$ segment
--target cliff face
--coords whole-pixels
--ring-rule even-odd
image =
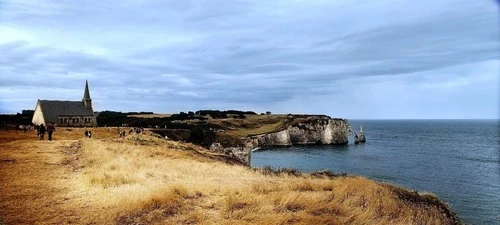
[[[348,144],[348,134],[349,126],[346,120],[341,119],[319,118],[313,118],[313,119],[290,126],[289,126],[287,130],[291,140],[292,144]]]
[[[281,130],[264,134],[256,135],[241,139],[242,143],[240,146],[223,146],[219,143],[214,143],[210,146],[210,150],[227,154],[234,156],[249,166],[250,162],[250,153],[252,149],[264,147],[300,145],[313,144],[332,144],[339,145],[348,144],[348,137],[350,126],[346,119],[333,119],[327,116],[303,116],[298,118],[294,117],[290,117],[285,127]]]
[[[250,137],[252,143],[254,147],[283,146],[311,144],[348,144],[348,135],[350,128],[347,120],[343,119],[331,119],[330,117],[322,116],[313,116],[308,118],[300,120],[299,122],[291,122],[285,129],[281,131],[258,135]]]

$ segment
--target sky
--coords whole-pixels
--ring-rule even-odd
[[[393,0],[333,0],[327,1],[287,0],[265,1],[254,0],[160,1],[126,0],[118,1],[0,0],[0,113],[15,113],[25,109],[35,109],[37,99],[58,100],[82,100],[85,80],[88,80],[94,111],[151,111],[157,113],[176,113],[203,109],[238,110],[249,110],[257,112],[320,114],[351,119],[500,119],[500,37],[499,2],[492,0],[425,0],[415,1]]]

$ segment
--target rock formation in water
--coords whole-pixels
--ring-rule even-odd
[[[365,135],[363,129],[363,128],[361,125],[359,133],[356,133],[353,129],[352,131],[354,135],[354,144],[365,143],[366,141]]]
[[[363,128],[361,125],[360,130],[358,134],[358,141],[361,143],[365,143],[366,141],[365,134],[363,130]]]

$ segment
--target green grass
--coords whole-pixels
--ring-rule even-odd
[[[255,128],[242,128],[230,131],[230,133],[231,133],[240,137],[245,137],[262,134],[278,131],[279,128],[283,127],[284,123],[284,121],[278,121],[278,122],[270,124],[266,124]]]

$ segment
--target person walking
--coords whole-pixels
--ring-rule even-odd
[[[46,129],[44,125],[42,124],[41,124],[38,129],[39,137],[40,140],[44,140],[44,135],[46,131]]]
[[[47,126],[48,137],[49,141],[52,141],[52,133],[55,132],[55,128],[52,123],[48,123],[50,124]]]

